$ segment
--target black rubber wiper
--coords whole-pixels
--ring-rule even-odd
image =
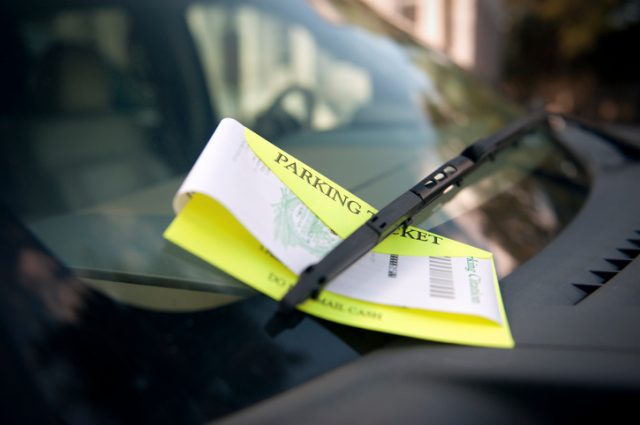
[[[516,120],[489,136],[479,140],[466,148],[456,157],[446,162],[414,186],[383,208],[332,250],[319,262],[306,268],[301,274],[297,282],[281,300],[278,312],[267,326],[268,331],[275,333],[285,327],[291,327],[300,320],[301,314],[294,308],[310,297],[316,299],[320,291],[338,275],[370,251],[379,243],[401,227],[409,225],[417,214],[429,207],[444,194],[461,184],[462,180],[500,152],[522,138],[522,136],[537,128],[548,128],[550,115],[545,111],[540,111]]]

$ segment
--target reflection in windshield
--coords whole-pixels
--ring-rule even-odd
[[[25,79],[13,84],[23,104],[3,105],[0,130],[4,141],[2,182],[6,201],[63,260],[103,287],[122,283],[204,290],[223,295],[209,304],[210,308],[255,293],[246,286],[164,241],[161,234],[173,217],[170,201],[205,141],[186,125],[191,122],[207,122],[212,131],[221,116],[232,116],[379,209],[477,139],[491,133],[517,115],[517,111],[450,63],[372,13],[362,2],[341,0],[329,1],[222,0],[187,2],[181,15],[158,7],[168,21],[186,25],[192,38],[164,46],[160,54],[135,11],[119,6],[57,10],[32,16],[26,8],[2,31],[9,31],[25,52],[11,51],[9,64]],[[425,228],[494,252],[500,276],[504,276],[547,244],[574,215],[585,196],[587,182],[572,160],[551,143],[547,134],[536,134],[502,156],[466,184],[467,188],[421,225]],[[196,91],[207,94],[214,117],[201,107],[189,108],[180,96],[182,74],[161,73],[172,65],[181,70],[200,67],[205,81]],[[131,301],[140,306],[140,297],[154,299],[130,290]],[[198,63],[189,63],[184,51],[195,51]],[[124,297],[125,285],[110,293]],[[193,302],[193,309],[206,308],[207,303]],[[158,301],[156,308],[163,309],[168,304]],[[189,77],[190,85],[200,81]]]
[[[291,2],[216,1],[197,3],[188,8],[187,17],[205,71],[212,102],[221,115],[235,117],[267,138],[275,138],[300,130],[324,131],[346,126],[353,128],[366,126],[401,125],[442,129],[446,125],[466,126],[474,122],[477,135],[493,130],[507,118],[514,116],[514,110],[496,99],[491,92],[454,67],[439,55],[424,48],[405,35],[392,39],[402,33],[375,17],[359,2],[314,2],[295,5]],[[326,10],[344,19],[325,20]],[[363,27],[355,26],[346,19],[347,15]]]

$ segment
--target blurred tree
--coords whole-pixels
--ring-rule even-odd
[[[638,97],[640,93],[637,64],[630,59],[636,53],[640,24],[640,0],[594,0],[587,2],[579,0],[505,0],[511,19],[504,66],[507,91],[520,102],[543,101],[565,112],[573,112],[591,118],[613,121],[639,121]]]

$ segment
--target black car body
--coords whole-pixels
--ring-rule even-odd
[[[555,120],[552,133],[542,128],[490,165],[443,210],[423,223],[424,228],[491,250],[496,256],[502,294],[516,345],[512,350],[446,345],[356,329],[308,318],[294,329],[272,339],[263,329],[278,305],[160,239],[171,218],[170,199],[218,120],[230,114],[379,207],[464,147],[522,114],[482,85],[379,18],[359,2],[193,1],[25,1],[2,6],[1,42],[3,46],[0,110],[2,209],[0,216],[0,352],[3,423],[203,423],[224,417],[223,423],[555,422],[609,421],[633,412],[640,393],[640,208],[638,146],[572,120]]]

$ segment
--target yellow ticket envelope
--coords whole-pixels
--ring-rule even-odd
[[[223,120],[174,199],[174,209],[179,213],[165,233],[167,239],[278,301],[297,280],[297,273],[308,264],[318,260],[312,255],[321,255],[365,222],[375,209],[332,181],[233,120]],[[310,314],[343,324],[419,338],[455,343],[509,348],[514,345],[505,315],[491,253],[412,227],[398,231],[377,246],[371,258],[385,254],[387,258],[411,259],[414,264],[421,257],[436,260],[447,258],[464,266],[469,275],[475,275],[473,268],[480,264],[489,264],[489,287],[484,289],[485,297],[495,303],[493,315],[466,313],[443,308],[436,311],[396,305],[380,302],[362,301],[363,296],[352,297],[334,293],[333,283],[315,300],[307,300],[299,308]],[[285,238],[282,246],[262,243],[274,232],[273,219],[262,209],[252,208],[251,192],[264,193],[275,190],[278,182],[282,192],[283,183],[306,207],[295,209],[297,216],[308,207],[335,235],[311,232],[317,239],[312,247],[325,250],[320,252],[303,252]],[[220,172],[228,163],[242,157],[248,158],[242,170],[250,169],[259,179],[228,178]],[[345,272],[352,275],[351,284],[358,282],[359,295],[374,276],[361,265]],[[313,220],[297,217],[296,226],[302,226],[307,231],[316,227]],[[242,143],[228,147],[228,141],[240,139]],[[470,295],[472,299],[482,292],[471,290]],[[243,203],[239,193],[250,200]]]

